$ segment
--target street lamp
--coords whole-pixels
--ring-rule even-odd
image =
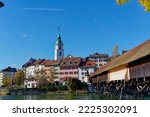
[[[4,6],[4,2],[3,4],[0,0],[0,8]]]

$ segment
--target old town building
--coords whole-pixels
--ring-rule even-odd
[[[2,84],[3,78],[7,77],[8,78],[13,79],[15,76],[16,71],[17,72],[16,68],[13,68],[9,67],[0,71],[0,86],[4,85]]]
[[[95,61],[97,69],[98,68],[99,68],[108,62],[109,62],[109,58],[110,59],[108,54],[103,54],[96,53],[92,54],[85,58],[88,60],[90,60]]]

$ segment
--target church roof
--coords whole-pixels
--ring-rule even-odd
[[[63,42],[62,42],[60,34],[58,34],[57,41],[56,40],[56,45],[63,45]]]

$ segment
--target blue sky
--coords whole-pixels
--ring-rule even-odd
[[[0,70],[8,66],[20,68],[27,61],[32,57],[37,59],[39,58],[54,59],[54,47],[58,32],[57,28],[61,26],[61,33],[62,39],[64,43],[65,49],[65,55],[72,54],[70,55],[77,56],[85,57],[91,54],[96,52],[103,53],[108,53],[111,57],[112,49],[117,44],[119,48],[119,51],[124,50],[128,50],[136,46],[150,38],[150,13],[145,13],[143,7],[139,5],[138,0],[132,0],[128,3],[122,6],[118,6],[114,0],[0,0],[5,3],[5,7],[0,9]]]

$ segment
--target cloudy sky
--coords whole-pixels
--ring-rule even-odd
[[[65,47],[65,56],[70,54],[76,57],[80,56],[85,57],[91,54],[96,52],[103,53],[108,53],[111,57],[112,49],[117,44],[119,48],[119,51],[124,50],[128,50],[136,46],[150,38],[150,33],[149,29],[150,25],[150,13],[146,13],[143,8],[143,7],[138,4],[137,0],[131,0],[131,2],[123,5],[124,6],[118,6],[114,0],[0,0],[5,3],[5,7],[0,9],[0,69],[10,66],[20,68],[27,61],[32,57],[37,59],[41,58],[52,59],[54,58],[54,46],[57,38],[58,32],[58,27],[62,27],[60,31]]]

